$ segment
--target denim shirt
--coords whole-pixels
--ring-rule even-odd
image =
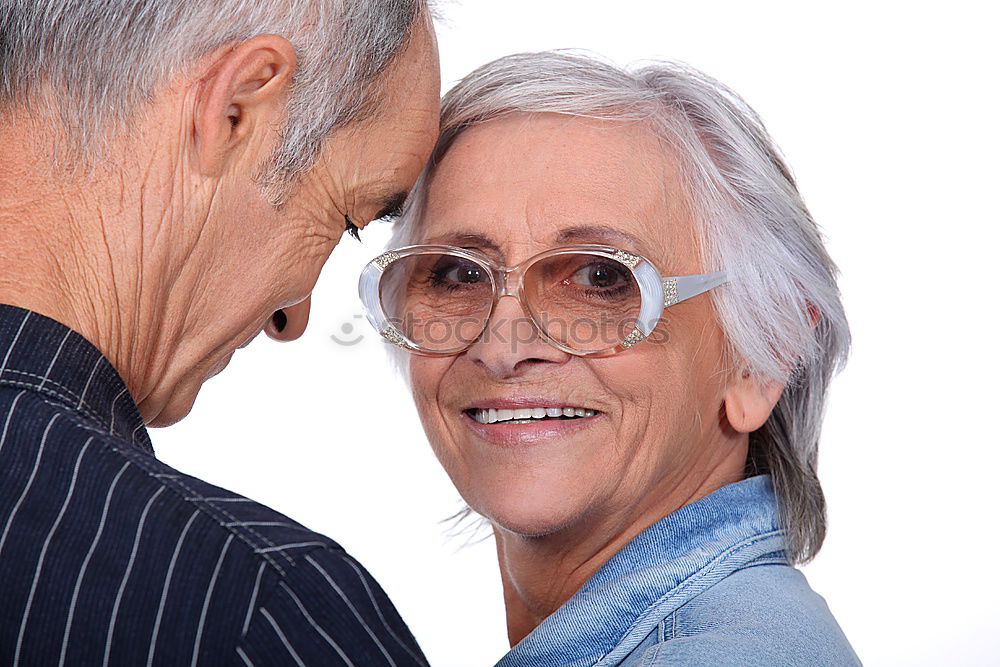
[[[811,589],[803,574],[789,564],[779,523],[777,502],[769,475],[758,475],[723,487],[678,510],[643,531],[596,572],[571,599],[554,612],[498,662],[498,667],[610,666],[655,667],[670,665],[783,665],[836,666],[861,664],[823,598]]]

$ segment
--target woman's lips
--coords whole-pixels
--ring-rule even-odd
[[[596,425],[604,419],[604,413],[593,411],[593,416],[537,419],[516,419],[491,423],[480,423],[466,410],[461,413],[461,421],[480,439],[501,447],[535,446],[570,436]]]
[[[531,407],[509,408],[469,408],[465,412],[479,423],[488,424],[518,420],[560,419],[592,417],[600,411],[592,409],[577,407],[549,407],[535,406]]]

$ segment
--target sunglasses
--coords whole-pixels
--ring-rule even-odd
[[[546,250],[511,268],[502,265],[476,250],[440,245],[415,245],[388,251],[373,259],[362,271],[358,289],[370,323],[387,341],[415,353],[440,356],[459,354],[489,333],[488,326],[501,296],[516,297],[536,331],[553,346],[574,355],[612,354],[629,349],[650,335],[667,307],[703,293],[726,282],[726,272],[664,277],[650,261],[639,254],[604,245],[582,244]]]

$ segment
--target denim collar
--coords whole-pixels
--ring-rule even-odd
[[[754,560],[788,563],[784,551],[783,532],[779,526],[777,502],[769,475],[757,475],[723,487],[678,510],[643,531],[597,571],[577,593],[520,642],[498,663],[498,667],[531,667],[615,665],[636,648],[661,620],[705,589]]]
[[[97,348],[81,335],[49,317],[17,307],[0,304],[0,386],[8,386],[33,392],[49,402],[58,404],[74,413],[91,427],[101,432],[124,440],[149,453],[154,452],[139,410],[120,375],[110,362]]]

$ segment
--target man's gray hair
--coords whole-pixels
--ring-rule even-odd
[[[73,153],[80,157],[102,149],[103,137],[123,128],[146,100],[152,99],[156,88],[196,59],[223,45],[235,44],[261,34],[281,34],[293,44],[298,58],[281,144],[266,169],[265,180],[283,184],[311,167],[323,141],[331,131],[371,112],[377,100],[370,85],[405,45],[410,29],[428,2],[423,0],[0,0],[0,117],[5,106],[41,102],[31,98],[43,90],[53,95],[53,118],[68,134]]]
[[[693,200],[705,271],[726,270],[731,281],[710,293],[734,362],[747,368],[756,380],[788,383],[766,424],[750,435],[746,475],[770,473],[777,493],[788,555],[794,563],[808,562],[819,551],[826,532],[826,504],[817,473],[817,450],[829,382],[846,360],[851,337],[836,282],[837,269],[825,249],[821,235],[802,199],[789,169],[756,113],[736,94],[717,81],[681,63],[653,62],[628,70],[577,53],[549,52],[513,55],[488,63],[467,76],[444,96],[440,138],[392,242],[394,248],[407,243],[421,217],[426,191],[435,169],[457,137],[470,127],[511,114],[551,112],[585,117],[648,123],[680,161],[685,188]]]

